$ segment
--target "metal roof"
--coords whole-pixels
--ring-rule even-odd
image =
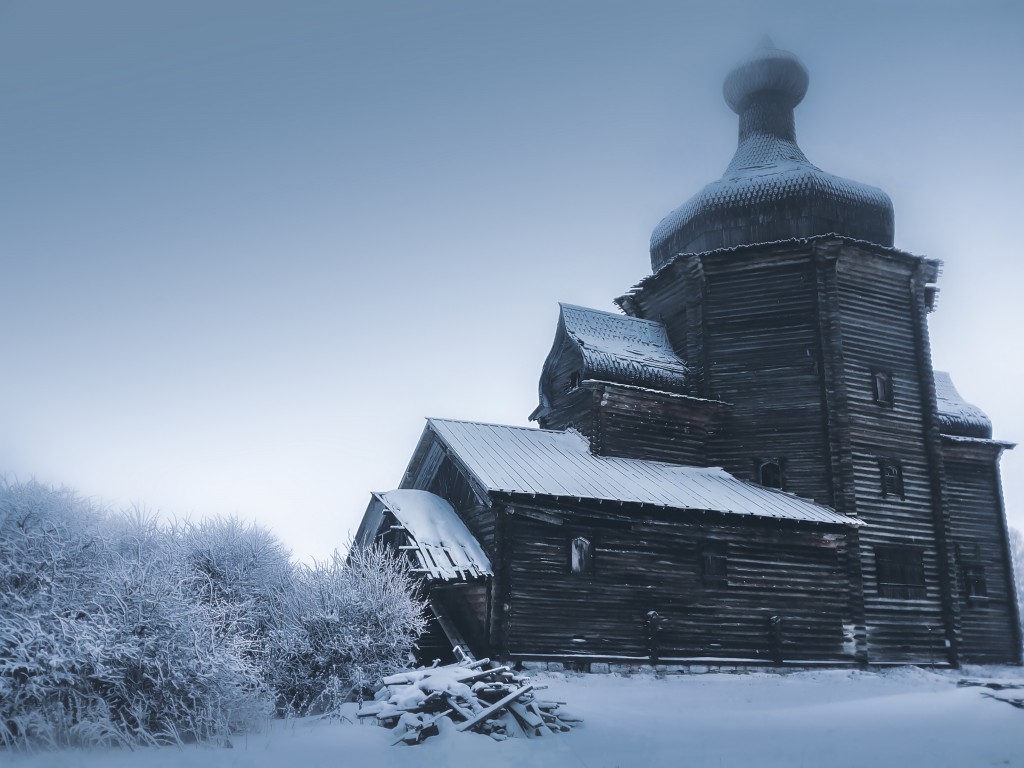
[[[632,317],[626,315],[561,303],[561,321],[566,334],[578,344],[584,363],[584,378],[609,381],[673,391],[686,391],[686,365],[673,351],[665,326],[659,322]]]
[[[590,453],[588,440],[575,430],[558,431],[450,420],[428,419],[428,426],[461,461],[481,486],[491,493],[510,493],[634,503],[684,510],[705,510],[745,516],[836,524],[859,525],[860,521],[840,514],[825,506],[782,492],[743,482],[719,468],[702,468],[629,458],[600,456]]]

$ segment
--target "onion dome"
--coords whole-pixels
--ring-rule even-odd
[[[662,220],[651,236],[651,262],[655,272],[677,253],[697,253],[723,248],[833,233],[890,247],[894,237],[894,214],[891,200],[882,190],[824,172],[810,163],[796,142],[793,111],[805,95],[810,80],[805,66],[794,54],[777,49],[766,36],[757,52],[731,71],[723,84],[723,95],[730,108],[739,115],[739,141],[737,151],[721,179],[710,184]]]

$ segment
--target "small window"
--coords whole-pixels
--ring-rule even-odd
[[[963,546],[957,544],[957,559],[960,571],[963,597],[970,601],[984,602],[988,597],[985,570],[981,557],[980,545],[976,544]]]
[[[886,497],[895,496],[895,497],[904,498],[904,489],[902,469],[901,464],[897,461],[889,459],[879,459],[881,487],[882,496]]]
[[[573,372],[570,376],[569,383],[567,391],[573,391],[579,388],[581,381],[581,372]]]
[[[572,574],[589,575],[593,573],[593,547],[591,542],[587,539],[583,537],[578,537],[571,540],[570,545],[570,571]]]
[[[783,466],[783,460],[776,458],[765,458],[756,460],[755,465],[756,469],[755,478],[758,483],[763,486],[769,488],[781,489],[784,487]]]
[[[973,563],[964,563],[961,567],[964,585],[964,594],[968,600],[982,600],[988,597],[984,566],[980,563],[975,562]]]
[[[877,370],[872,373],[873,391],[874,401],[880,405],[891,407],[894,405],[893,376],[890,371]]]
[[[724,542],[705,541],[701,549],[701,570],[703,585],[708,586],[726,586],[728,582],[728,569],[727,546]]]
[[[877,589],[879,596],[897,599],[925,599],[926,593],[923,559],[923,553],[917,549],[906,547],[877,547],[875,551]]]

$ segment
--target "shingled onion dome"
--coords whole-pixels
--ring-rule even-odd
[[[796,142],[793,110],[806,94],[809,78],[806,68],[794,54],[777,49],[767,37],[755,54],[731,71],[722,86],[726,103],[739,115],[739,145],[724,175],[664,218],[651,235],[651,262],[655,272],[678,253],[698,253],[722,248],[833,233],[886,246],[894,244],[894,214],[891,200],[882,190],[829,174],[810,163]]]

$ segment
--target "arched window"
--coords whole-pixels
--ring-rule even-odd
[[[764,487],[782,489],[784,484],[783,479],[783,473],[782,460],[775,458],[766,458],[758,461],[757,466],[757,482]]]
[[[587,539],[583,537],[576,537],[570,541],[570,572],[573,574],[588,575],[593,573],[593,547],[591,542]]]
[[[894,497],[905,498],[902,469],[902,465],[898,461],[890,459],[879,459],[879,466],[881,478],[881,489],[883,497]]]

